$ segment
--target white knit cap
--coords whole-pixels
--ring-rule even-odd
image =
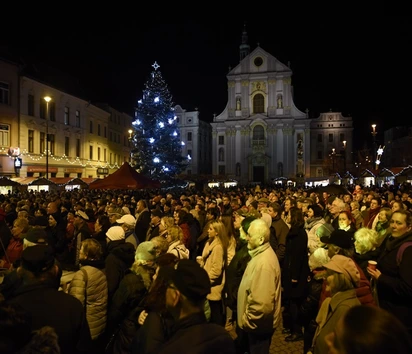
[[[136,221],[135,217],[129,214],[125,214],[127,215],[123,215],[120,219],[118,219],[115,221],[119,224],[124,224],[122,223],[129,225],[135,225]]]
[[[125,233],[122,227],[120,226],[111,226],[106,233],[106,236],[112,241],[121,240],[125,238]]]

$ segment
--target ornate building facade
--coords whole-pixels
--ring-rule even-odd
[[[332,153],[332,145],[336,144],[336,152],[340,142],[346,141],[347,148],[352,147],[352,119],[343,117],[338,113],[333,113],[334,127],[328,122],[323,123],[323,115],[316,119],[310,119],[307,114],[299,110],[294,104],[292,81],[292,70],[259,46],[251,52],[247,40],[247,35],[244,31],[240,48],[240,63],[227,74],[228,86],[228,101],[226,107],[222,113],[214,117],[212,124],[212,174],[223,175],[235,179],[242,183],[256,182],[261,183],[268,183],[279,177],[293,178],[300,182],[309,177],[319,177],[319,173],[325,176],[331,173],[326,156],[329,149]],[[320,133],[327,138],[320,141],[314,139],[310,129],[316,130],[316,139]],[[345,126],[339,125],[339,121],[344,121]]]

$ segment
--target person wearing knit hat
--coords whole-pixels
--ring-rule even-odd
[[[135,256],[135,260],[150,261],[154,261],[156,258],[156,249],[155,244],[151,241],[146,241],[139,244],[136,250]]]
[[[313,339],[314,347],[314,353],[324,353],[329,352],[325,341],[325,337],[334,331],[340,318],[343,317],[350,308],[361,304],[356,295],[355,288],[359,283],[360,279],[360,274],[354,262],[351,258],[341,255],[334,255],[329,262],[324,265],[327,270],[326,284],[330,291],[331,296],[324,300],[319,310],[316,320],[318,327]]]
[[[105,265],[108,288],[109,299],[113,299],[114,294],[123,278],[134,262],[135,252],[135,248],[133,244],[125,241],[125,230],[120,226],[116,225],[111,227],[106,231],[107,249],[107,255],[105,259]],[[112,327],[109,331],[114,329]]]
[[[136,223],[136,220],[134,216],[130,214],[126,214],[121,217],[121,218],[116,220],[116,223],[120,225],[121,224],[126,224],[134,227]]]
[[[129,242],[133,244],[135,248],[136,250],[136,248],[140,242],[136,234],[135,233],[135,228],[136,220],[134,216],[129,214],[127,214],[116,220],[116,223],[122,227],[125,233],[125,238],[126,242]]]
[[[124,229],[120,226],[111,226],[106,233],[106,235],[110,242],[111,241],[115,241],[122,240],[125,238],[125,234]]]

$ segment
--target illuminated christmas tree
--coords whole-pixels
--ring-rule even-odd
[[[182,172],[187,167],[187,158],[182,156],[182,145],[185,143],[181,140],[176,117],[174,113],[174,104],[167,85],[160,72],[159,66],[156,62],[152,65],[155,70],[152,71],[143,91],[143,97],[138,102],[135,113],[135,119],[133,123],[134,130],[132,134],[132,141],[133,145],[132,154],[132,165],[141,173],[153,178],[162,179],[167,179],[167,177],[173,177]]]

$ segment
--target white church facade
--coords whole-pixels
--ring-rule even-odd
[[[247,36],[244,31],[240,54],[240,63],[227,74],[228,84],[228,101],[224,111],[212,120],[212,174],[217,175],[224,175],[228,178],[232,178],[243,184],[251,182],[268,183],[279,177],[292,178],[303,183],[304,178],[327,176],[331,171],[326,161],[334,143],[340,146],[343,140],[352,147],[352,119],[343,118],[340,113],[333,113],[334,120],[346,119],[346,125],[342,136],[342,130],[336,124],[333,132],[328,130],[326,123],[317,129],[316,120],[324,120],[323,115],[316,119],[310,119],[307,113],[301,111],[296,107],[293,99],[292,70],[259,46],[250,53]],[[311,133],[311,129],[317,131],[316,138]],[[325,135],[325,139],[318,138],[319,134]],[[312,144],[315,152],[310,153]]]

